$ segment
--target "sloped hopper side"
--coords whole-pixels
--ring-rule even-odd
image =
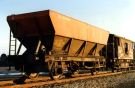
[[[34,51],[35,48],[32,47],[35,47],[37,45],[39,38],[45,46],[47,51],[47,53],[52,50],[52,51],[59,52],[64,52],[72,56],[84,56],[93,55],[99,56],[99,53],[102,48],[107,44],[108,36],[109,36],[109,32],[106,31],[96,27],[79,21],[50,10],[45,10],[47,11],[44,11],[29,13],[17,15],[8,16],[7,19],[8,22],[11,29],[13,33],[14,37],[18,38],[21,43],[28,49],[32,49]]]
[[[42,42],[46,47],[47,52],[48,52],[52,49],[54,36],[55,32],[50,19],[49,15],[49,11],[40,11],[42,12],[37,12],[24,14],[16,15],[12,15],[7,17],[7,21],[8,21],[10,28],[15,38],[17,38],[26,48],[31,50],[34,51],[35,51],[35,49],[39,40],[39,39],[43,41]]]

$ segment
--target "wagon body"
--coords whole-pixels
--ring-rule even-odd
[[[106,31],[100,28],[81,22],[70,17],[65,16],[56,12],[50,10],[44,11],[29,13],[16,15],[8,16],[7,20],[9,24],[15,38],[19,39],[26,48],[29,49],[37,43],[38,39],[41,39],[43,44],[45,45],[48,54],[50,50],[57,52],[65,51],[69,54],[68,55],[74,56],[77,54],[80,56],[88,56],[88,52],[89,54],[91,50],[97,43],[97,49],[95,55],[98,56],[99,56],[99,52],[107,43],[109,32]],[[66,46],[66,45],[69,41],[70,42],[70,46],[68,50]],[[82,45],[82,50],[78,51],[81,47]],[[23,37],[23,41],[21,41],[22,39]]]
[[[109,62],[108,61],[108,65],[113,62],[115,64],[111,64],[112,66],[115,65],[114,67],[119,68],[129,68],[133,66],[134,59],[133,54],[134,46],[133,48],[134,44],[133,41],[130,40],[116,35],[112,34],[109,35],[108,46],[107,44],[108,48],[107,46],[108,51],[107,54],[108,52],[107,58]]]
[[[65,16],[61,14],[51,10],[45,10],[47,11],[42,11],[29,13],[14,15],[8,16],[7,19],[8,23],[13,34],[15,38],[16,38],[20,41],[20,45],[17,54],[19,53],[21,45],[25,46],[26,50],[23,54],[19,56],[18,55],[14,56],[18,59],[13,60],[17,63],[16,68],[23,69],[27,74],[31,74],[33,72],[39,72],[42,67],[45,68],[42,70],[49,72],[52,79],[54,75],[63,74],[68,74],[66,75],[73,74],[75,71],[80,70],[91,70],[92,75],[94,70],[106,67],[105,66],[105,59],[103,55],[102,50],[107,44],[108,39],[109,35],[109,32],[102,29],[86,23],[82,22],[79,21],[70,17]],[[23,66],[25,67],[19,67],[21,66],[19,65]]]

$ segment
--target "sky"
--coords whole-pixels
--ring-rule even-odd
[[[133,41],[135,41],[135,36],[134,38],[135,32],[135,0],[26,0],[0,0],[1,1],[0,4],[0,54],[4,53],[8,54],[9,40],[9,31],[10,29],[6,20],[6,17],[9,15],[14,14],[18,14],[32,12],[45,10],[50,9],[79,20],[96,26],[108,31],[111,33],[124,37]]]

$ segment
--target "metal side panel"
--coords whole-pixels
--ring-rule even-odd
[[[85,47],[83,55],[84,57],[87,56],[88,56],[88,54],[90,51],[95,45],[95,43],[87,42]]]
[[[105,44],[105,45],[107,44],[108,36],[109,36],[109,32],[102,29],[86,23],[76,20],[70,17],[68,17],[53,11],[50,11],[50,16],[55,32],[56,35],[58,35],[72,38],[81,40],[86,41],[93,42],[101,44]]]
[[[59,36],[56,35],[54,38],[53,46],[53,50],[57,52],[61,52],[62,50],[62,49],[69,39],[70,38]]]
[[[23,14],[13,15],[7,17],[7,20],[12,31],[15,37],[33,36],[51,35],[58,35],[67,37],[81,40],[86,41],[93,42],[101,44],[107,44],[108,36],[109,36],[109,32],[102,29],[86,23],[76,20],[70,17],[65,16],[61,14],[50,10],[45,10],[47,11],[42,11],[27,13]]]
[[[59,35],[68,37],[82,40],[87,40],[87,25],[83,23],[81,23],[81,22],[71,18],[72,17],[68,17],[53,11],[50,11],[50,17],[52,21],[53,26],[54,26],[56,36],[57,35]]]
[[[25,36],[26,37],[40,36],[47,35],[53,35],[54,33],[53,27],[49,16],[49,11],[47,10],[45,11],[34,12],[22,14],[12,15],[7,17],[8,25],[9,23],[10,28],[14,35],[14,37],[18,37],[20,38]]]
[[[119,43],[120,41],[120,45],[118,47],[118,59],[133,59],[133,45],[131,44],[134,44],[130,41],[122,38],[121,37]],[[129,44],[128,45],[128,50],[126,54],[125,50],[125,43]]]
[[[82,56],[80,57],[84,56],[84,54],[83,56],[84,52],[87,42],[85,41],[82,45],[82,49],[80,53],[79,52],[78,56]]]
[[[58,35],[67,37],[81,40],[86,41],[93,42],[101,44],[107,44],[108,36],[109,36],[109,32],[102,29],[86,23],[76,20],[70,17],[65,16],[59,13],[55,12],[51,10],[45,10],[47,11],[42,11],[27,13],[23,14],[13,15],[7,17],[7,20],[12,31],[15,37],[33,36],[37,36],[52,35]]]
[[[95,51],[95,56],[100,56],[100,52],[104,46],[105,45],[97,44],[96,53]]]
[[[84,41],[73,39],[72,40],[69,50],[69,54],[68,52],[69,56],[75,56],[76,54],[76,53],[83,43]]]
[[[94,27],[90,25],[89,26],[87,31],[88,35],[87,33],[88,38],[87,36],[88,41],[97,43],[102,44],[103,44],[107,45],[108,37],[109,37],[109,33],[106,31],[104,31],[98,28]]]

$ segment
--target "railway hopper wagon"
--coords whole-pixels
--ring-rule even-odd
[[[104,30],[88,24],[63,15],[51,10],[45,10],[47,11],[42,11],[29,13],[14,15],[8,16],[7,19],[8,23],[13,34],[15,38],[16,38],[20,41],[20,45],[17,52],[17,55],[12,56],[8,56],[10,57],[9,59],[14,61],[15,66],[17,70],[24,71],[26,75],[14,81],[14,82],[19,83],[20,83],[24,82],[27,77],[25,77],[29,75],[32,73],[37,73],[41,71],[48,72],[49,72],[49,76],[53,79],[57,76],[63,75],[67,77],[69,77],[73,74],[78,72],[82,70],[89,70],[93,75],[93,71],[97,69],[104,68],[106,65],[104,56],[102,54],[102,50],[105,45],[107,45],[108,38],[109,36],[109,32]],[[22,45],[26,48],[26,51],[21,55],[19,55],[20,50]]]
[[[114,34],[110,34],[109,37],[107,47],[107,59],[106,64],[107,62],[107,67],[113,68],[112,69],[112,71],[116,70],[120,70],[124,69],[125,71],[125,69],[129,70],[130,69],[134,69],[134,42],[125,38],[118,36]]]

